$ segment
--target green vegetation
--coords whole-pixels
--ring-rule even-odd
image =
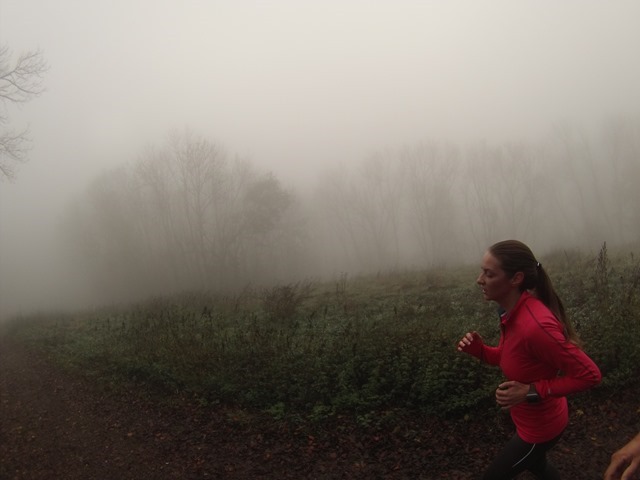
[[[342,277],[332,284],[297,283],[259,291],[248,289],[235,296],[220,297],[197,294],[151,300],[126,309],[112,309],[72,315],[43,315],[17,319],[4,325],[5,333],[50,352],[57,361],[113,384],[135,381],[155,395],[168,397],[176,393],[192,396],[204,404],[223,403],[266,410],[275,416],[298,415],[317,420],[344,413],[354,414],[365,423],[374,411],[404,409],[439,415],[458,414],[490,402],[501,372],[455,351],[456,342],[465,331],[478,329],[490,344],[498,340],[498,323],[494,306],[482,301],[475,284],[476,267],[456,269],[355,278]],[[559,252],[542,260],[563,299],[589,353],[605,374],[601,388],[618,388],[639,377],[640,351],[631,339],[640,338],[640,263],[632,256],[610,257],[605,244],[596,259],[573,252]]]

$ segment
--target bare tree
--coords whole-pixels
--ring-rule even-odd
[[[450,145],[440,146],[432,142],[401,151],[401,159],[407,170],[407,182],[408,212],[410,223],[423,259],[429,265],[442,264],[449,260],[455,259],[456,245],[456,237],[455,232],[457,217],[455,201],[455,188],[460,156],[458,150]]]
[[[149,280],[154,278],[146,273],[149,260],[145,246],[141,240],[143,233],[140,227],[138,204],[135,197],[135,185],[127,168],[119,167],[103,173],[95,179],[77,201],[69,204],[61,224],[64,243],[72,254],[76,267],[87,275],[88,282],[102,301],[112,301],[129,300],[150,293],[151,287]]]
[[[558,167],[556,171],[556,181],[562,181],[561,188],[556,191],[557,199],[554,207],[562,214],[566,228],[571,230],[576,238],[572,240],[585,246],[596,242],[601,243],[603,231],[607,234],[607,241],[615,243],[617,240],[610,216],[609,198],[604,195],[604,186],[603,175],[609,168],[609,158],[602,167],[594,151],[590,139],[583,133],[566,126],[558,128],[554,133],[553,151],[554,161]]]
[[[622,242],[630,242],[640,238],[640,209],[636,207],[640,204],[640,191],[637,187],[640,180],[640,117],[634,118],[620,117],[609,120],[605,125],[603,134],[606,168],[601,169],[608,172],[611,180],[609,187],[608,198],[612,199],[613,207],[610,215]]]
[[[154,258],[157,271],[155,277],[164,278],[165,283],[173,288],[177,288],[185,283],[183,277],[184,269],[184,246],[179,234],[178,224],[182,216],[173,200],[176,195],[173,188],[170,161],[170,157],[166,151],[161,151],[153,147],[148,147],[139,157],[134,166],[134,181],[136,185],[135,190],[138,196],[138,205],[142,214],[139,220],[143,232],[146,245],[146,251]]]
[[[20,163],[25,161],[29,143],[28,128],[20,131],[14,131],[6,128],[9,122],[6,112],[9,104],[20,104],[25,103],[43,92],[42,82],[44,75],[48,68],[42,54],[39,50],[25,53],[18,56],[15,63],[11,62],[11,52],[8,47],[0,45],[0,179],[14,180],[16,173],[16,164]]]
[[[175,132],[170,136],[171,164],[180,198],[181,214],[184,223],[182,233],[185,244],[185,260],[201,285],[207,285],[212,281],[211,274],[217,267],[214,255],[209,246],[215,233],[215,225],[210,217],[219,190],[222,184],[228,180],[226,155],[219,147],[193,132],[186,130],[183,134]]]
[[[315,193],[316,217],[314,224],[317,231],[313,238],[321,237],[316,248],[322,251],[326,257],[321,264],[323,268],[333,264],[341,265],[343,269],[359,268],[360,253],[359,244],[359,228],[357,228],[356,213],[351,206],[352,202],[351,173],[346,167],[325,172],[320,179]]]
[[[492,243],[497,238],[500,227],[498,197],[497,192],[501,186],[494,173],[498,167],[496,163],[499,156],[499,150],[484,143],[468,148],[466,155],[466,176],[463,180],[463,189],[465,205],[467,216],[468,234],[475,240],[475,247],[481,248]]]
[[[242,206],[242,243],[244,247],[243,270],[248,277],[267,284],[277,278],[281,279],[295,273],[295,265],[299,259],[299,242],[302,231],[298,216],[292,214],[296,199],[293,192],[284,189],[280,182],[271,172],[252,181],[244,191]]]
[[[325,177],[318,192],[318,196],[322,204],[327,227],[332,230],[349,263],[353,262],[353,268],[369,271],[380,268],[396,268],[400,261],[400,215],[404,195],[402,181],[403,172],[396,153],[389,150],[375,152],[365,158],[352,172],[344,170],[335,171]]]
[[[490,145],[484,142],[471,147],[466,154],[467,173],[463,190],[469,230],[478,248],[492,243],[501,238],[525,238],[535,232],[536,219],[540,214],[540,198],[543,194],[538,185],[538,173],[537,169],[541,154],[538,148],[525,144]]]
[[[501,186],[497,191],[498,203],[504,231],[502,235],[517,238],[524,238],[532,233],[533,227],[536,223],[536,216],[538,212],[539,194],[537,187],[536,166],[539,160],[540,154],[538,149],[523,143],[510,143],[500,149],[495,160],[497,165],[496,174]]]
[[[382,267],[397,267],[399,259],[399,216],[402,199],[402,170],[394,152],[388,151],[379,151],[365,158],[363,162],[359,165],[357,182],[352,186],[353,196],[353,202],[349,207],[354,209],[363,235],[361,239],[361,247],[367,245],[369,252],[365,262],[372,258],[377,258],[380,262]]]

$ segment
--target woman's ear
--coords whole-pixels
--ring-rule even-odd
[[[511,279],[511,285],[516,286],[520,287],[524,280],[524,273],[522,272],[516,272]]]

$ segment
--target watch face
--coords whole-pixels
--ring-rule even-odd
[[[526,397],[527,402],[531,403],[535,403],[539,401],[540,398],[538,394],[536,393],[528,393]]]
[[[536,403],[540,401],[540,398],[534,384],[530,384],[529,390],[526,396],[526,401],[529,403]]]

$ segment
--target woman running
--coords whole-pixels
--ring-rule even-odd
[[[496,400],[499,406],[509,411],[517,431],[484,473],[483,480],[496,480],[511,479],[527,469],[540,479],[551,480],[560,478],[555,468],[547,461],[546,453],[558,440],[568,424],[568,408],[566,395],[591,388],[600,382],[601,374],[597,366],[582,350],[575,331],[566,316],[563,304],[554,289],[549,277],[528,246],[516,239],[494,243],[483,256],[480,275],[477,280],[485,299],[496,302],[500,308],[500,324],[501,332],[498,346],[487,346],[477,332],[467,332],[458,343],[458,350],[472,355],[489,364],[499,366],[507,380],[499,385],[496,391]]]

